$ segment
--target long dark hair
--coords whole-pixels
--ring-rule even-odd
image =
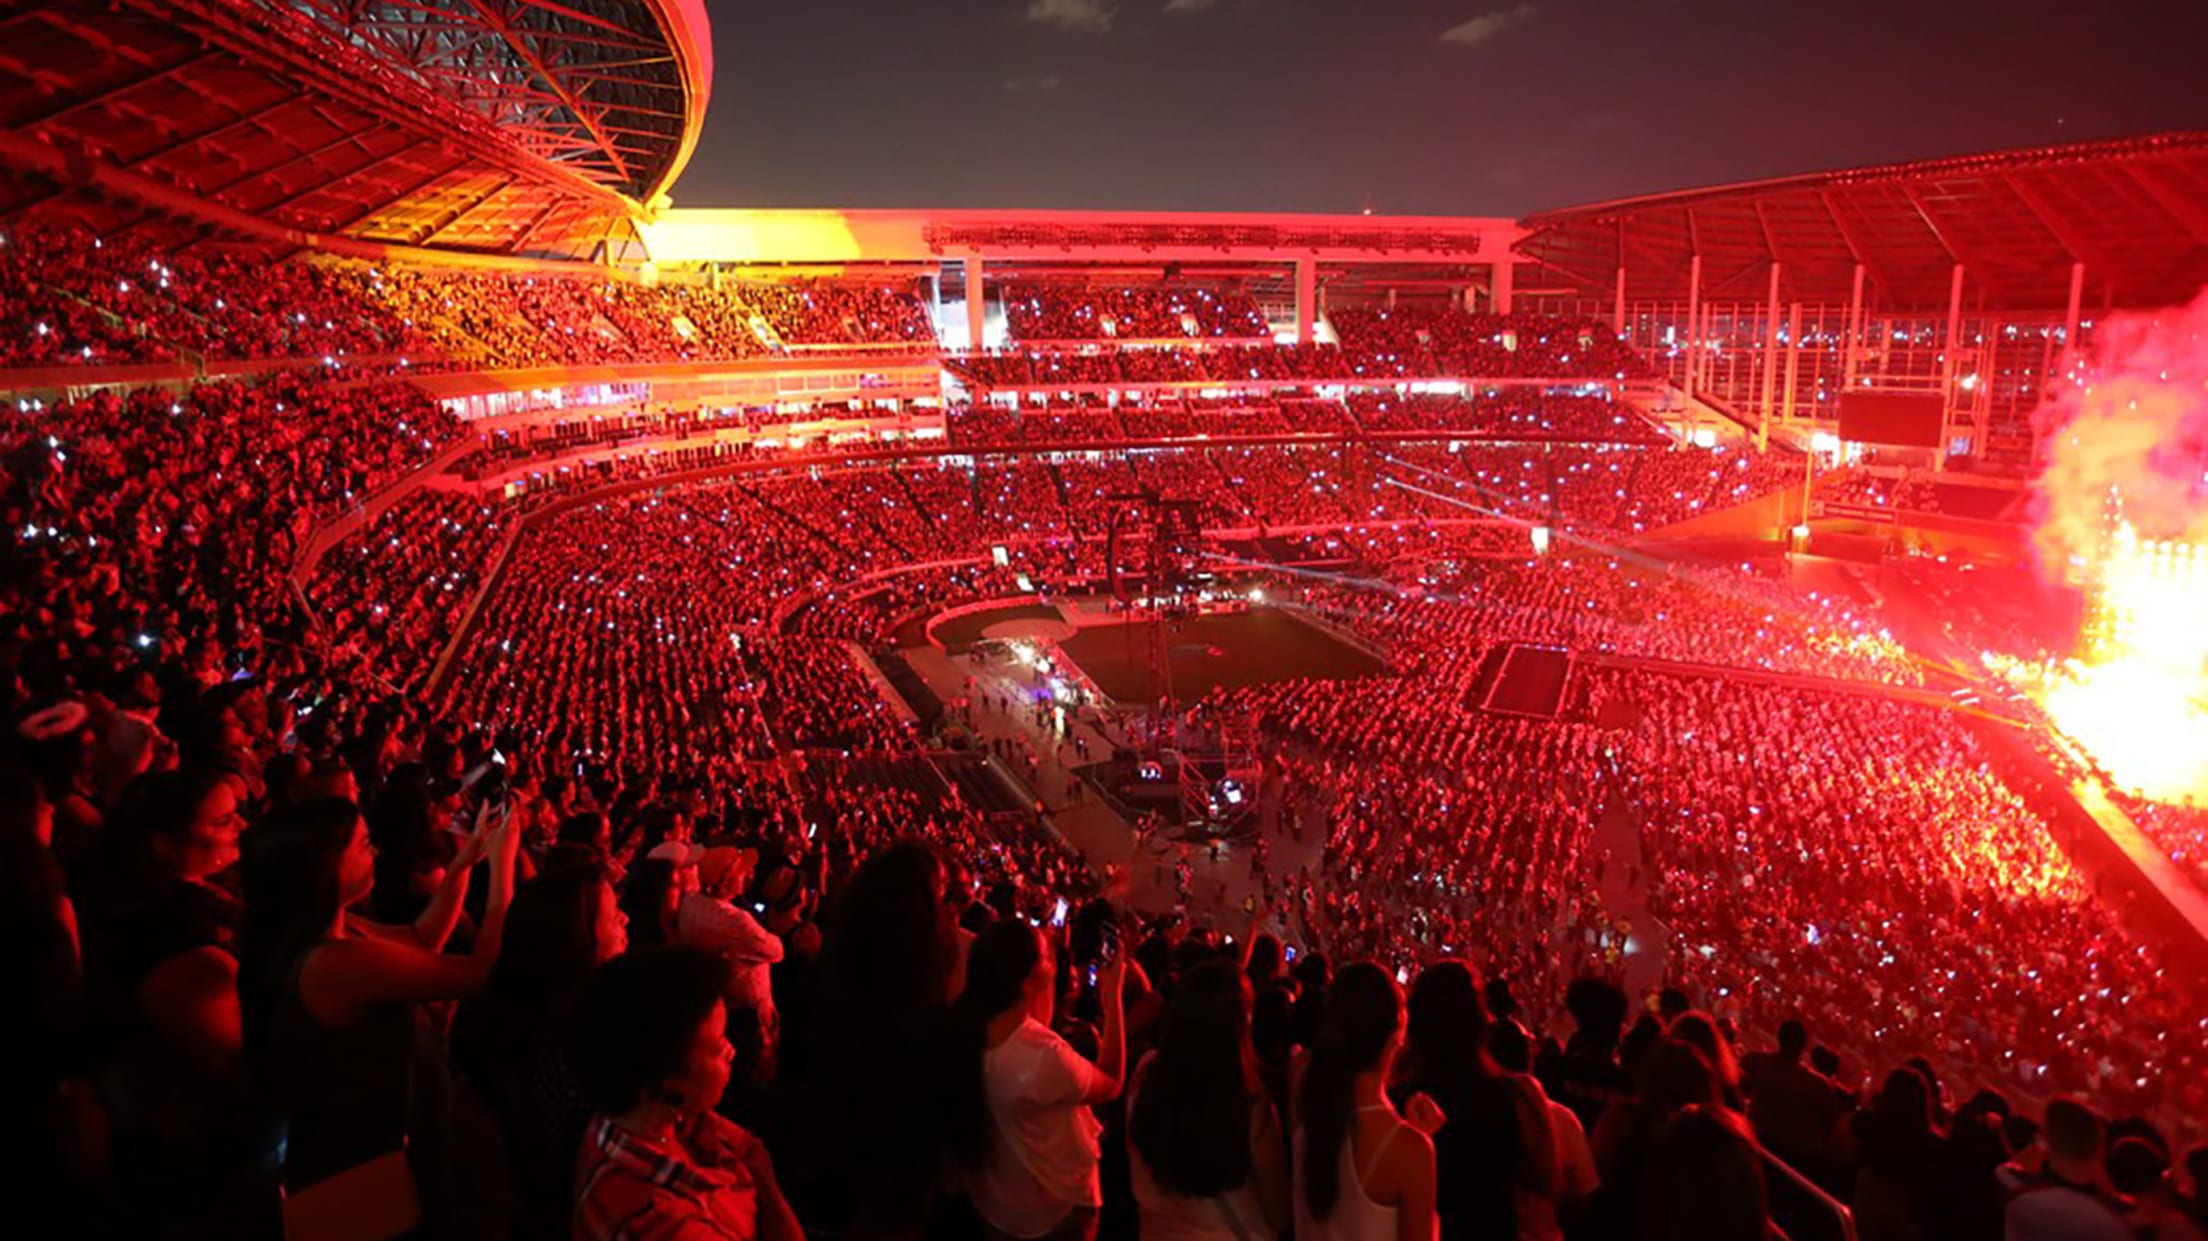
[[[1406,1001],[1406,1042],[1415,1079],[1423,1085],[1451,1086],[1498,1074],[1486,1050],[1489,1016],[1481,996],[1478,982],[1465,962],[1450,959],[1425,968],[1413,982]]]
[[[1194,966],[1180,980],[1164,1014],[1157,1053],[1147,1069],[1129,1123],[1130,1140],[1158,1184],[1170,1193],[1193,1198],[1213,1197],[1247,1183],[1253,1169],[1249,1137],[1255,1059],[1244,1001],[1244,977],[1231,960],[1215,959]]]
[[[1769,1235],[1770,1220],[1764,1176],[1757,1152],[1735,1115],[1716,1105],[1699,1105],[1687,1107],[1667,1123],[1654,1144],[1640,1182],[1640,1215],[1637,1235],[1647,1241],[1761,1241]]]
[[[41,1039],[40,1052],[48,1051],[44,1039],[60,1040],[75,1012],[80,982],[77,947],[57,910],[68,897],[65,877],[39,833],[41,817],[50,813],[50,805],[37,775],[8,756],[0,758],[0,961],[8,964],[13,991],[28,991],[22,1002],[35,1023],[32,1032]]]
[[[852,1015],[871,1014],[890,1023],[884,1032],[897,1036],[921,1012],[942,1004],[956,965],[956,946],[940,933],[946,868],[934,849],[922,841],[907,839],[889,845],[868,856],[837,895],[829,922],[824,958],[832,999],[850,1007]]]
[[[230,777],[226,774],[204,768],[182,768],[171,771],[140,774],[126,785],[101,837],[113,879],[133,880],[144,878],[154,864],[152,846],[157,839],[175,840],[188,830],[202,807]]]
[[[1857,1118],[1856,1129],[1864,1165],[1879,1175],[1905,1183],[1919,1172],[1924,1153],[1938,1137],[1934,1121],[1932,1087],[1916,1069],[1905,1066],[1891,1070],[1869,1105]]]
[[[246,836],[243,863],[246,913],[240,940],[239,988],[245,1046],[250,1057],[263,1062],[275,1003],[299,958],[325,935],[343,910],[341,862],[362,816],[355,803],[337,797],[298,802],[277,810]]]
[[[1363,961],[1346,967],[1334,978],[1323,1009],[1298,1105],[1304,1143],[1306,1204],[1314,1218],[1329,1218],[1340,1195],[1340,1149],[1349,1138],[1354,1078],[1378,1065],[1401,1022],[1401,998],[1398,986],[1377,964]]]
[[[606,890],[606,868],[593,855],[564,858],[521,887],[515,894],[505,921],[500,953],[481,992],[462,1002],[455,1019],[452,1041],[454,1060],[480,1084],[496,1076],[499,1069],[519,1067],[514,1058],[568,1025],[575,1002],[598,962],[597,926]]]
[[[993,1019],[1021,1001],[1027,983],[1043,957],[1039,932],[1016,918],[992,923],[978,934],[969,948],[964,989],[952,1007],[952,1054],[956,1061],[945,1079],[956,1084],[946,1106],[948,1149],[955,1163],[971,1172],[980,1172],[987,1164],[991,1135],[985,1064],[987,1027]]]
[[[632,946],[639,948],[662,946],[668,942],[665,920],[666,897],[675,880],[675,864],[667,859],[643,858],[634,863],[629,870],[619,900],[620,907],[629,918],[629,934]]]

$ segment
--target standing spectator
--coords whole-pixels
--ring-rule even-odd
[[[657,947],[678,942],[677,913],[686,894],[687,880],[694,880],[697,868],[687,864],[686,852],[680,862],[664,857],[642,858],[629,866],[620,899],[620,907],[627,920],[630,940],[636,947]],[[677,846],[687,851],[690,846]]]
[[[1562,1224],[1579,1219],[1599,1186],[1599,1174],[1588,1138],[1571,1109],[1543,1095],[1542,1100],[1556,1145],[1559,1181],[1556,1194],[1544,1197],[1521,1189],[1518,1193],[1518,1235],[1526,1241],[1556,1241],[1564,1235]],[[1532,1043],[1525,1028],[1514,1020],[1499,1020],[1490,1025],[1487,1046],[1498,1067],[1508,1073],[1530,1077],[1533,1057]]]
[[[1413,1095],[1401,1115],[1387,1097],[1386,1086],[1403,1039],[1402,996],[1398,985],[1378,965],[1361,961],[1342,970],[1333,980],[1307,1067],[1297,1093],[1298,1123],[1295,1139],[1295,1233],[1299,1241],[1428,1241],[1437,1236],[1435,1155],[1432,1137],[1447,1120],[1434,1102],[1423,1094]]]
[[[164,1225],[148,1219],[141,1228],[242,1227],[255,1186],[240,1170],[252,1168],[263,1139],[256,1103],[242,1073],[236,933],[243,913],[236,898],[214,880],[236,864],[243,820],[234,779],[200,769],[141,776],[127,788],[102,840],[105,865],[86,907],[88,983],[98,1008],[120,1031],[110,1082],[118,1164],[161,1192],[149,1194]]]
[[[1055,1012],[1056,972],[1053,953],[1039,932],[1019,919],[1007,918],[991,924],[975,938],[969,950],[965,988],[954,1008],[958,1068],[952,1112],[952,1149],[989,1235],[1025,1241],[1093,1238],[1102,1201],[1099,1167],[1101,1126],[1089,1109],[1118,1097],[1124,1070],[1125,1044],[1120,1001],[1125,959],[1115,954],[1098,971],[1097,998],[1101,1013],[1100,1055],[1092,1065],[1049,1027]]]
[[[751,1012],[756,1018],[762,1052],[771,1062],[780,1026],[771,985],[771,968],[785,957],[782,941],[759,923],[752,913],[734,903],[750,886],[756,854],[727,845],[706,849],[699,866],[700,888],[681,895],[675,914],[676,941],[709,950],[730,963],[730,1004]]]
[[[2144,1241],[2208,1241],[2208,1237],[2187,1216],[2171,1181],[2168,1159],[2158,1137],[2131,1135],[2116,1141],[2110,1149],[2106,1161],[2111,1186],[2126,1202],[2124,1216],[2127,1226]]]
[[[0,1154],[23,1188],[10,1222],[30,1235],[61,1232],[64,1223],[78,1218],[84,1197],[74,1192],[87,1169],[70,1166],[68,1151],[96,1114],[77,1069],[73,1047],[79,1034],[80,973],[75,911],[52,851],[53,814],[36,775],[12,762],[0,763],[0,958],[12,990],[19,1049],[9,1072],[0,1076],[0,1103],[17,1122],[6,1126]]]
[[[943,1063],[952,977],[957,967],[957,913],[969,896],[953,889],[939,853],[922,841],[906,839],[877,850],[859,866],[837,896],[823,950],[817,1006],[803,1064],[785,1065],[803,1099],[802,1113],[809,1123],[798,1162],[816,1179],[806,1186],[806,1216],[865,1236],[915,1236],[923,1228],[938,1195],[943,1165],[941,1097],[926,1087]]]
[[[575,1151],[588,1117],[571,1057],[571,1036],[580,992],[598,966],[626,951],[626,918],[619,910],[602,861],[585,849],[569,845],[570,853],[554,852],[542,872],[516,892],[506,920],[500,954],[482,991],[459,1004],[452,1035],[453,1059],[497,1122],[504,1144],[515,1237],[551,1236],[564,1231],[572,1208]]]
[[[1199,964],[1182,976],[1165,1011],[1158,1048],[1138,1069],[1129,1087],[1129,1141],[1133,1192],[1141,1212],[1141,1235],[1148,1241],[1267,1241],[1287,1226],[1290,1217],[1287,1152],[1273,1104],[1263,1084],[1250,1034],[1251,988],[1230,960],[1216,959]]]
[[[1748,1114],[1758,1138],[1775,1154],[1813,1179],[1822,1181],[1829,1173],[1831,1132],[1840,1115],[1839,1094],[1833,1082],[1805,1062],[1810,1042],[1806,1028],[1800,1020],[1788,1019],[1779,1026],[1776,1052],[1750,1054],[1743,1062],[1742,1083],[1748,1098]]]
[[[1618,1062],[1618,1044],[1627,1016],[1627,996],[1613,984],[1597,978],[1574,979],[1566,991],[1566,1006],[1576,1026],[1550,1081],[1543,1082],[1549,1093],[1574,1111],[1585,1130],[1593,1134],[1606,1106],[1632,1094],[1633,1079]]]
[[[1718,1106],[1690,1106],[1669,1121],[1652,1149],[1642,1190],[1636,1238],[1640,1241],[1767,1241],[1775,1236],[1769,1213],[1766,1188],[1759,1156],[1739,1114]]]
[[[397,1232],[435,1218],[449,1201],[438,1175],[446,1165],[450,1097],[435,1051],[425,1044],[421,1005],[464,998],[481,987],[497,957],[512,887],[518,836],[505,824],[479,824],[431,904],[411,927],[367,922],[349,911],[369,895],[374,879],[374,854],[358,807],[335,799],[293,804],[252,831],[245,861],[247,917],[241,939],[240,985],[246,1048],[288,1122],[283,1175],[287,1216],[304,1228],[366,1198],[378,1204],[379,1217],[354,1222]],[[459,917],[472,865],[481,857],[491,864],[485,918],[468,956],[441,952]]]
[[[2005,1235],[2008,1241],[2125,1241],[2132,1236],[2112,1204],[2102,1163],[2106,1127],[2100,1116],[2080,1101],[2065,1098],[2051,1101],[2046,1109],[2043,1134],[2045,1157],[2038,1175],[2019,1175],[2010,1180],[2015,1193],[2005,1212]]]
[[[1654,1044],[1637,1065],[1635,1094],[1608,1106],[1591,1137],[1602,1184],[1593,1201],[1594,1236],[1627,1236],[1640,1203],[1648,1165],[1659,1138],[1673,1116],[1692,1106],[1719,1107],[1722,1103],[1714,1071],[1702,1052],[1686,1042],[1664,1039]]]
[[[1438,1188],[1436,1208],[1444,1241],[1515,1234],[1519,1229],[1516,1206],[1518,1192],[1553,1199],[1558,1185],[1556,1147],[1539,1087],[1501,1072],[1486,1052],[1489,1018],[1472,972],[1462,961],[1444,961],[1424,969],[1413,982],[1407,1001],[1407,1049],[1396,1097],[1422,1092],[1436,1103],[1449,1120],[1433,1136]]]
[[[579,1241],[799,1241],[803,1234],[778,1186],[769,1152],[755,1137],[713,1111],[728,1083],[734,1051],[726,1036],[726,965],[705,950],[670,947],[634,953],[607,963],[594,975],[581,1000],[576,1023],[576,1066],[585,1098],[595,1113],[587,1128],[578,1165],[572,1235]]]
[[[1918,1070],[1905,1066],[1891,1071],[1866,1110],[1851,1118],[1850,1129],[1859,1164],[1852,1200],[1863,1236],[1874,1241],[1907,1239],[1921,1235],[1932,1217],[1933,1202],[1941,1193],[1943,1137],[1934,1123],[1932,1087]]]

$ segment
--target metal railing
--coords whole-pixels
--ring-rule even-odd
[[[1793,1241],[1857,1241],[1857,1232],[1851,1210],[1791,1165],[1757,1142],[1753,1145],[1762,1163],[1777,1174],[1774,1190],[1785,1189],[1772,1195],[1772,1214]],[[1802,1221],[1793,1217],[1797,1212],[1781,1208],[1795,1205],[1821,1219],[1830,1218],[1824,1230],[1813,1234],[1801,1227]]]

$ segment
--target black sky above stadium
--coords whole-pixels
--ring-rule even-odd
[[[712,3],[717,72],[705,134],[674,195],[681,206],[962,207],[1324,211],[1508,216],[1611,197],[1894,160],[2208,125],[2208,4],[2200,0],[1818,0],[785,0]]]

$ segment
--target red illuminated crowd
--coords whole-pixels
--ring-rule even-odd
[[[1254,299],[1244,293],[1200,287],[1096,287],[1040,283],[1005,285],[1000,295],[1012,337],[1023,342],[1108,340],[1269,339],[1271,332]]]
[[[2198,1237],[2202,1158],[2156,1122],[2202,1115],[2203,1027],[1953,716],[1874,693],[1922,678],[1873,617],[1741,572],[1656,568],[1579,549],[1771,494],[1800,478],[1799,457],[1666,448],[1601,403],[1573,396],[1468,404],[1494,438],[1584,442],[1197,447],[887,464],[683,447],[498,502],[449,477],[393,499],[383,490],[459,444],[465,429],[414,388],[315,369],[262,380],[14,403],[0,432],[0,652],[9,672],[0,815],[15,1023],[10,1230],[64,1237],[460,1236],[650,1238],[1419,1236],[1751,1241],[1815,1233],[1819,1216],[1759,1159],[1766,1145],[1853,1204],[1866,1238],[2038,1236],[2071,1219],[2111,1236]],[[1388,675],[1217,693],[1195,715],[1255,731],[1289,830],[1325,834],[1319,871],[1279,877],[1286,920],[1229,929],[1133,909],[1124,886],[880,693],[866,647],[917,610],[1105,575],[1116,494],[1188,497],[1250,557],[1321,556],[1347,580],[1301,592],[1305,604],[1390,655]],[[780,343],[919,341],[917,300],[878,288],[637,286],[282,266],[245,277],[216,260],[118,252],[71,269],[19,260],[20,229],[0,261],[11,364],[425,350],[523,363],[732,356]],[[1464,402],[1366,400],[984,410],[953,421],[967,448],[1070,444],[1092,418],[1133,439],[1202,437],[1225,427],[1446,431]],[[1378,311],[1343,328],[1376,360],[1416,350],[1485,367],[1627,369],[1590,324]],[[1582,667],[1555,722],[1477,710],[1483,664],[1510,640],[1665,667]],[[1638,1020],[1613,980],[1633,940],[1660,946],[1673,992]],[[1109,366],[1297,368],[1325,351],[1110,355]],[[1596,895],[1626,866],[1654,921],[1631,927]],[[704,484],[650,485],[687,466],[761,466]],[[1848,686],[1757,685],[1746,674],[1825,678]],[[344,532],[304,575],[301,558],[333,522]],[[142,259],[156,294],[119,287]],[[1529,557],[1532,524],[1565,546]]]
[[[912,290],[828,282],[642,284],[591,276],[386,266],[339,260],[271,264],[215,246],[179,253],[127,238],[104,240],[87,232],[32,225],[0,231],[0,368],[203,360],[293,359],[350,363],[403,358],[415,366],[458,365],[498,368],[626,362],[741,359],[784,346],[934,345],[929,314]]]
[[[1339,344],[1283,345],[1226,344],[1202,348],[1123,347],[1104,350],[1045,347],[1037,350],[974,354],[947,360],[945,366],[970,386],[981,389],[1045,388],[1158,383],[1345,382],[1444,377],[1487,380],[1528,379],[1614,381],[1646,377],[1647,365],[1604,325],[1535,317],[1369,311],[1347,308],[1330,314],[1339,334]]]

